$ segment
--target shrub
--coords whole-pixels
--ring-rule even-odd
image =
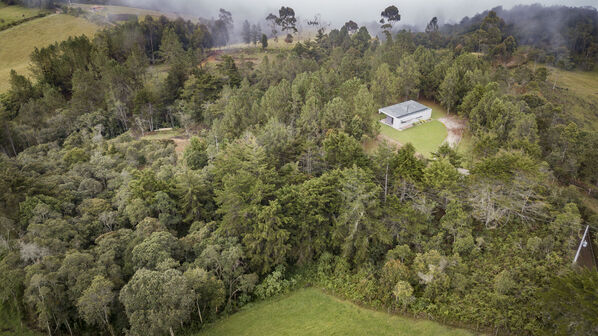
[[[283,265],[278,265],[276,269],[263,280],[260,284],[256,286],[255,294],[258,298],[263,299],[277,295],[287,293],[296,283],[295,279],[288,280],[284,278],[285,268]]]

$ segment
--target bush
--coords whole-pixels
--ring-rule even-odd
[[[196,137],[192,137],[189,146],[185,149],[184,154],[184,158],[186,162],[188,167],[194,170],[197,170],[202,168],[208,164],[207,148],[207,144],[203,139]]]
[[[263,280],[260,284],[256,286],[255,294],[258,298],[263,299],[277,295],[287,293],[297,282],[293,279],[290,280],[284,279],[285,267],[282,265],[278,265],[276,269]]]

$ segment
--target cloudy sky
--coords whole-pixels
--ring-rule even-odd
[[[246,18],[255,21],[260,19],[284,5],[294,8],[297,16],[304,19],[320,13],[325,21],[332,22],[335,27],[350,19],[362,23],[378,21],[380,12],[387,6],[393,4],[398,7],[402,16],[401,23],[410,25],[421,26],[428,22],[431,17],[437,16],[440,22],[457,22],[465,16],[472,16],[479,12],[501,5],[506,8],[519,4],[527,4],[540,3],[546,5],[588,6],[598,7],[598,0],[471,0],[406,0],[398,1],[376,0],[233,0],[125,0],[134,4],[153,4],[157,6],[168,7],[163,9],[195,16],[199,16],[208,18],[216,16],[219,8],[225,8],[233,13],[233,17],[238,22]]]

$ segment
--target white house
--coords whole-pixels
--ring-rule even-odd
[[[387,117],[381,121],[395,129],[402,130],[411,126],[415,123],[419,121],[427,120],[431,118],[432,110],[431,108],[412,100],[409,100],[392,106],[384,107],[379,109],[379,113],[385,114]]]

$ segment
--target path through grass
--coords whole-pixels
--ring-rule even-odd
[[[55,14],[23,23],[15,27],[0,32],[0,92],[6,91],[9,87],[8,80],[10,76],[10,70],[14,69],[20,74],[28,74],[29,58],[35,47],[45,47],[55,42],[65,40],[71,36],[76,36],[84,34],[90,37],[101,27],[84,19],[64,14]]]
[[[471,335],[468,331],[447,327],[431,321],[423,320],[415,320],[366,309],[345,301],[341,301],[314,288],[298,290],[288,295],[252,305],[229,317],[214,323],[195,336],[244,335],[249,336],[288,335],[389,335],[448,336]]]

